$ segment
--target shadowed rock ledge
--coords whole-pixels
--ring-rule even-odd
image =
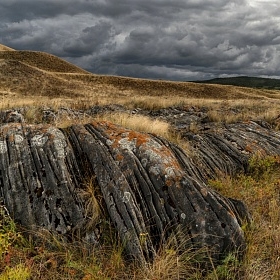
[[[84,188],[85,177],[94,178],[96,191],[102,198],[101,202],[106,216],[113,224],[125,246],[127,255],[137,259],[142,263],[153,259],[161,243],[174,235],[178,246],[197,249],[207,247],[212,258],[216,260],[230,251],[243,250],[246,246],[243,232],[241,227],[243,222],[251,219],[246,207],[242,202],[222,196],[207,186],[208,179],[215,177],[221,172],[233,175],[240,171],[246,171],[249,156],[256,151],[268,154],[279,154],[280,140],[279,133],[267,129],[253,122],[235,124],[212,131],[193,136],[190,140],[192,151],[189,155],[173,144],[156,136],[135,132],[107,122],[95,122],[87,125],[75,125],[63,130],[48,125],[31,125],[15,123],[3,124],[0,129],[0,195],[11,216],[24,227],[33,230],[40,227],[71,237],[78,234],[88,242],[97,243],[99,236],[94,226],[88,226],[91,218],[87,212],[84,198],[80,194]]]

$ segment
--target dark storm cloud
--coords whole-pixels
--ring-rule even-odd
[[[103,49],[110,50],[115,44],[113,40],[116,33],[113,27],[109,22],[104,21],[100,21],[92,26],[84,28],[75,41],[72,40],[66,41],[63,47],[63,51],[69,56],[80,57],[78,56],[89,55],[94,52],[95,54]]]
[[[280,63],[279,53],[280,49],[280,17],[278,13],[278,2],[267,0],[238,0],[233,2],[226,0],[117,0],[70,0],[50,1],[36,0],[2,0],[0,4],[0,43],[19,49],[42,50],[59,56],[95,73],[122,75],[147,78],[157,78],[177,80],[190,80],[232,75],[252,75],[256,76],[265,75],[280,77],[279,69]]]

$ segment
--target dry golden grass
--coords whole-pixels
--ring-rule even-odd
[[[94,118],[99,121],[105,120],[122,126],[133,130],[145,133],[150,133],[164,138],[178,145],[190,154],[192,150],[190,144],[186,140],[182,139],[180,134],[174,132],[169,123],[158,119],[153,119],[147,116],[140,115],[136,115],[123,112],[118,112],[116,113],[107,113],[98,116]]]
[[[72,125],[77,124],[85,124],[89,123],[94,120],[93,119],[92,117],[86,115],[74,116],[70,116],[66,114],[62,114],[57,116],[59,117],[55,120],[54,125],[58,127],[59,128],[66,128]]]
[[[94,75],[56,57],[45,53],[25,51],[9,51],[5,46],[1,45],[0,60],[0,109],[18,108],[24,106],[49,107],[55,110],[61,107],[67,107],[79,110],[87,109],[95,105],[120,104],[130,109],[137,108],[149,110],[156,110],[173,106],[180,106],[202,108],[207,108],[209,120],[227,123],[256,118],[261,118],[271,122],[280,114],[280,91],[262,90],[230,86],[200,84],[183,82],[175,82],[137,79],[122,77]],[[87,118],[74,120],[68,117],[61,116],[57,121],[58,127],[65,127],[74,122],[84,122],[92,120]],[[28,118],[30,121],[38,119],[36,114],[30,109]],[[192,130],[197,130],[194,123]],[[166,137],[166,133],[162,132],[162,136]],[[172,135],[175,140],[179,137]]]
[[[123,77],[95,75],[87,72],[80,68],[47,53],[26,51],[7,51],[5,46],[1,45],[0,50],[0,73],[1,77],[0,84],[0,96],[2,100],[2,109],[6,106],[13,106],[16,99],[21,99],[23,103],[29,103],[28,99],[40,98],[44,97],[54,99],[65,99],[72,100],[72,104],[78,99],[87,104],[103,104],[116,103],[128,105],[135,107],[141,107],[153,109],[165,107],[172,105],[193,103],[200,104],[224,100],[230,101],[235,100],[245,101],[252,100],[268,100],[279,101],[280,97],[279,91],[253,89],[240,87],[216,85],[200,84],[185,82],[177,82],[137,79]],[[45,99],[44,104],[49,102]]]
[[[120,112],[118,113],[107,113],[97,117],[96,120],[107,120],[113,123],[118,124],[124,127],[131,128],[129,129],[135,130],[146,133],[152,133],[163,137],[168,138],[169,132],[169,124],[166,122],[156,119],[152,119],[146,116],[129,114],[129,113]]]
[[[21,63],[23,68],[24,64],[38,69],[43,70],[50,72],[70,73],[89,74],[88,72],[76,66],[48,53],[32,51],[6,51],[2,50],[0,53],[0,59],[6,61],[16,61]]]
[[[101,196],[100,198],[97,192],[98,189],[95,177],[94,176],[90,176],[84,180],[83,187],[79,190],[78,194],[80,198],[84,201],[85,209],[85,217],[88,221],[86,225],[86,229],[89,231],[94,229],[97,223],[99,223],[102,217],[102,213],[104,213],[104,209],[102,209],[101,204]]]
[[[207,113],[209,120],[213,122],[234,123],[241,121],[254,120],[264,120],[269,123],[273,123],[275,119],[279,116],[280,110],[280,104],[278,100],[266,100],[239,100],[221,101],[218,105],[218,103],[209,104],[207,108],[209,109]]]

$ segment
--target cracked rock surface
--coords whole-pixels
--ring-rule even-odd
[[[85,202],[79,194],[83,187],[85,174],[94,177],[107,217],[113,224],[125,246],[127,254],[142,263],[153,259],[160,244],[175,234],[177,245],[184,244],[185,248],[209,248],[211,257],[216,260],[231,251],[244,250],[246,245],[241,223],[251,220],[245,205],[240,201],[224,197],[207,186],[208,178],[215,178],[221,172],[233,175],[240,171],[246,171],[248,160],[251,154],[258,151],[268,154],[279,154],[280,140],[279,133],[252,122],[233,124],[196,134],[189,140],[192,150],[190,154],[164,139],[153,135],[136,132],[104,121],[91,123],[84,125],[73,125],[65,129],[59,129],[49,125],[30,125],[22,123],[8,123],[0,126],[0,195],[11,216],[19,223],[29,229],[43,228],[68,236],[79,234],[94,243],[99,241],[95,229],[87,226],[89,219],[85,207]]]

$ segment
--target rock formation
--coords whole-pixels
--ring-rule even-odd
[[[125,246],[127,256],[133,257],[141,263],[152,260],[161,243],[173,236],[178,246],[195,249],[208,248],[212,260],[218,260],[228,252],[244,250],[246,245],[242,228],[242,223],[250,220],[250,216],[245,205],[239,201],[222,196],[207,186],[207,181],[220,173],[235,174],[240,171],[246,171],[249,155],[257,151],[269,154],[279,154],[280,140],[279,133],[267,129],[253,122],[233,124],[195,135],[189,140],[193,150],[190,155],[175,145],[154,135],[140,133],[106,122],[94,122],[86,125],[74,125],[61,130],[50,125],[30,125],[22,123],[7,123],[0,126],[0,195],[11,216],[19,223],[30,230],[41,227],[66,236],[70,238],[79,234],[85,240],[94,244],[99,242],[99,236],[94,225],[89,227],[91,217],[86,209],[84,197],[79,194],[85,190],[85,177],[94,180],[95,193],[98,197],[105,216],[114,226]]]

